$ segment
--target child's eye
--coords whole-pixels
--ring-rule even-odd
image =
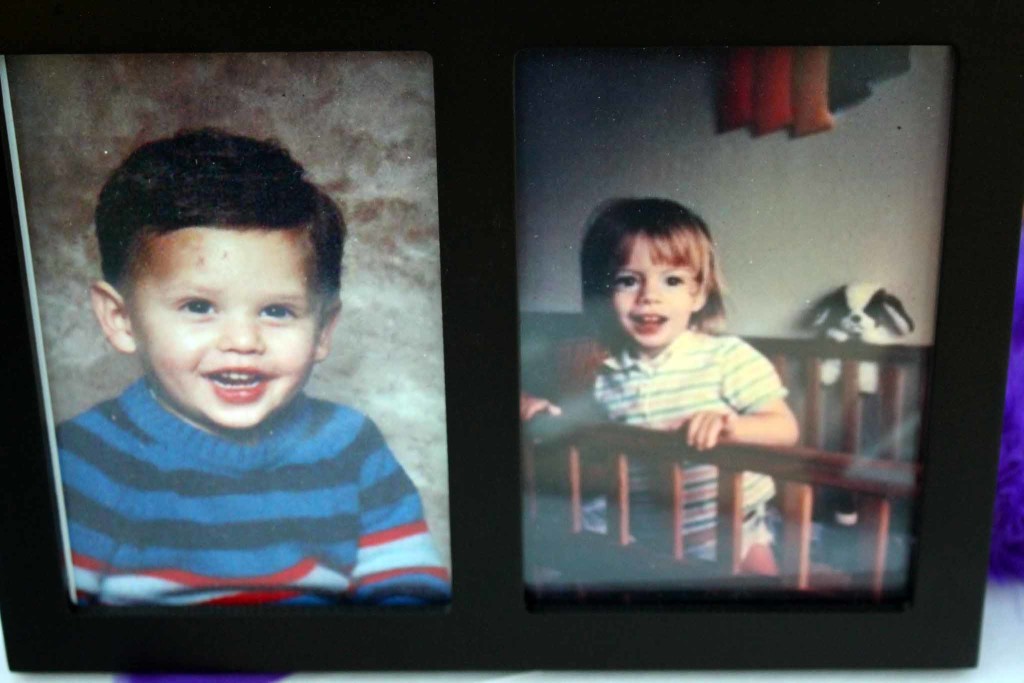
[[[676,286],[680,286],[685,284],[685,280],[682,276],[674,275],[669,275],[665,281],[667,285],[675,287]]]
[[[639,283],[639,278],[633,275],[625,274],[620,274],[615,277],[613,281],[613,287],[618,290],[629,289],[636,287]]]
[[[266,307],[262,311],[262,315],[270,318],[281,319],[289,318],[296,316],[293,310],[287,306],[281,305],[271,305]]]
[[[210,302],[203,300],[191,300],[186,302],[182,308],[186,312],[199,315],[206,315],[213,312],[213,306]]]

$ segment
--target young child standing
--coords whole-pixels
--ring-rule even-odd
[[[708,228],[699,216],[677,203],[662,199],[620,199],[603,204],[589,221],[582,247],[581,264],[584,309],[610,353],[597,374],[593,396],[611,421],[663,430],[681,430],[690,446],[703,451],[723,442],[789,446],[798,440],[798,425],[784,398],[787,393],[771,363],[738,337],[714,334],[715,327],[724,319],[723,278]],[[684,546],[690,556],[714,558],[717,509],[717,467],[696,463],[685,468],[686,491]],[[764,505],[775,495],[774,482],[766,475],[746,472],[743,477],[744,532],[742,569],[750,573],[777,574]],[[521,416],[525,421],[542,412],[560,415],[561,409],[544,398],[521,396]]]
[[[104,277],[90,288],[92,308],[106,338],[117,351],[138,356],[144,376],[121,394],[58,426],[57,437],[77,595],[79,603],[144,604],[338,603],[417,604],[448,600],[449,582],[424,521],[419,494],[371,421],[353,409],[308,397],[302,391],[315,364],[327,357],[338,316],[344,222],[334,202],[305,178],[303,168],[278,145],[207,129],[142,145],[114,171],[100,194],[95,220]]]

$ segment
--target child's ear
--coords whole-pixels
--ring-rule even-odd
[[[126,302],[124,298],[114,286],[104,281],[95,281],[90,288],[90,295],[93,311],[107,340],[117,351],[127,354],[133,354],[137,349],[137,342],[133,333],[132,326]]]
[[[323,313],[321,317],[321,321],[314,356],[315,361],[319,362],[323,360],[329,355],[332,335],[340,316],[341,306],[340,300],[329,305]]]
[[[707,287],[704,285],[700,285],[694,299],[694,305],[691,314],[696,313],[703,309],[707,302]]]

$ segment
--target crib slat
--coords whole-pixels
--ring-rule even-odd
[[[615,473],[612,492],[610,510],[608,511],[609,531],[621,546],[629,545],[630,539],[629,464],[628,457],[624,454],[617,454],[614,460],[614,469]]]
[[[781,571],[784,582],[800,590],[809,589],[811,526],[813,499],[813,489],[809,484],[786,483],[783,492],[782,508],[784,525],[781,564]]]
[[[889,537],[891,512],[891,505],[888,499],[872,496],[864,496],[859,505],[859,525],[861,529],[861,555],[865,565],[871,569],[871,588],[875,598],[880,600],[884,586],[884,575]]]
[[[906,379],[906,371],[904,367],[890,363],[883,366],[880,379],[881,420],[882,432],[885,445],[881,453],[881,458],[891,460],[900,459],[903,427],[903,407]],[[863,542],[871,544],[864,553],[873,559],[872,570],[872,590],[877,600],[881,599],[888,548],[891,517],[891,502],[887,499],[869,499],[862,503],[860,516],[864,520],[865,528]]]
[[[742,526],[743,520],[742,497],[742,473],[719,468],[718,478],[717,560],[722,571],[732,575],[738,575],[742,558]]]
[[[906,378],[906,369],[894,364],[886,364],[881,372],[880,385],[881,413],[883,438],[887,439],[887,444],[881,454],[882,459],[899,460],[901,449],[902,417]]]
[[[860,448],[860,429],[862,414],[859,386],[859,365],[858,361],[843,360],[841,376],[842,392],[842,451],[853,454],[859,453]]]
[[[684,508],[686,500],[685,493],[685,475],[683,466],[678,463],[672,463],[672,496],[673,522],[672,526],[673,540],[673,557],[680,562],[685,562],[683,531],[685,520],[685,512]]]
[[[805,362],[806,385],[805,390],[805,416],[803,428],[803,444],[814,449],[823,447],[822,430],[822,401],[821,378],[821,359],[814,357],[808,357]]]
[[[580,533],[582,530],[582,507],[580,453],[578,447],[570,446],[568,452],[568,467],[570,490],[571,528],[573,533]]]

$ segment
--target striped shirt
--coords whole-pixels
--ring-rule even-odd
[[[750,414],[772,401],[786,396],[787,392],[774,368],[766,358],[738,337],[688,333],[679,336],[670,346],[653,359],[644,361],[626,352],[606,360],[596,379],[593,395],[612,421],[661,430],[677,429],[689,416],[706,411]],[[684,537],[687,551],[697,556],[714,557],[718,468],[704,463],[685,466]],[[775,493],[774,480],[763,474],[745,472],[743,478],[743,501],[748,532],[764,522],[756,513]],[[645,484],[646,468],[638,464],[632,468],[640,471],[632,478],[633,486]]]
[[[418,492],[393,456],[373,422],[349,408],[300,395],[265,425],[258,442],[240,443],[197,429],[164,409],[141,379],[117,398],[101,404],[60,426],[57,434],[75,580],[79,603],[192,605],[199,604],[367,602],[377,604],[418,604],[448,600],[449,577],[434,547],[425,522]]]

